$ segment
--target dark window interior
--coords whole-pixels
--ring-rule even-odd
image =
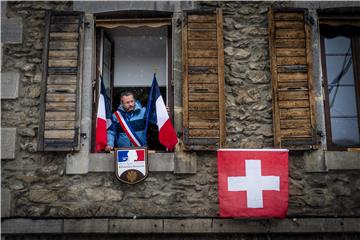
[[[118,103],[120,102],[120,96],[121,92],[125,91],[129,91],[133,92],[135,96],[134,97],[140,102],[143,107],[147,107],[148,95],[150,91],[150,87],[114,87],[113,90],[113,98],[112,112],[115,112],[118,107]],[[158,136],[158,130],[157,126],[151,123],[149,123],[147,134],[148,149],[153,150],[161,151],[161,150],[165,151],[166,149],[159,143]],[[160,91],[166,105],[166,87],[160,87]]]

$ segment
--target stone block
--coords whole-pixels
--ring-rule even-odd
[[[351,170],[360,169],[360,152],[354,152],[334,151],[326,151],[325,154],[325,162],[327,170]]]
[[[67,154],[66,158],[66,174],[84,174],[88,173],[89,165],[89,153],[85,147],[84,149],[83,149],[79,152],[75,152]]]
[[[352,7],[360,7],[360,2],[358,1],[319,1],[319,9],[337,8]]]
[[[1,18],[6,18],[6,14],[7,2],[5,1],[0,1],[1,13]]]
[[[174,126],[177,133],[178,139],[182,135],[183,123],[182,107],[176,107],[175,105],[174,112]]]
[[[2,18],[1,25],[1,41],[2,43],[6,43],[19,44],[23,42],[23,27],[22,18]]]
[[[89,154],[89,172],[114,172],[114,158],[113,154],[107,153],[92,153],[94,154]]]
[[[173,77],[174,75],[174,106],[177,107],[182,107],[183,104],[182,99],[182,90],[183,86],[182,77],[181,62],[174,62]],[[174,51],[175,53],[175,50]]]
[[[1,159],[13,159],[15,158],[16,140],[16,128],[1,128]]]
[[[110,219],[109,222],[109,232],[112,233],[161,233],[163,230],[163,220],[159,219]]]
[[[300,233],[319,233],[342,232],[342,220],[339,218],[308,218],[300,219],[293,218],[295,219],[274,220],[270,222],[270,232],[273,233],[295,233],[293,232]]]
[[[173,172],[174,170],[174,159],[175,154],[173,153],[150,153],[148,154],[149,166],[149,171],[152,172]]]
[[[81,86],[81,94],[82,98],[81,105],[81,133],[84,137],[81,138],[81,151],[76,153],[68,154],[66,161],[66,174],[86,174],[89,169],[89,156],[91,145],[91,129],[92,123],[91,119],[92,109],[92,80],[93,78],[92,73],[93,73],[92,69],[94,58],[93,54],[94,52],[94,43],[93,39],[94,33],[94,16],[91,14],[85,14],[85,22],[89,23],[84,30],[84,45],[83,66],[84,64],[83,72],[83,76]]]
[[[20,73],[18,72],[2,72],[1,75],[1,99],[14,99],[18,98],[19,92]]]
[[[269,228],[269,224],[267,220],[254,220],[234,219],[214,219],[213,222],[213,232],[220,233],[264,233],[268,232]]]
[[[44,234],[49,233],[53,234],[62,233],[63,225],[63,220],[42,220],[22,219],[9,219],[7,220],[2,222],[1,226],[1,230],[2,234],[25,234],[29,233],[34,234]]]
[[[156,2],[152,1],[131,2],[126,1],[122,2],[113,1],[107,2],[100,2],[94,1],[96,2],[74,2],[74,4],[73,9],[79,11],[83,11],[91,13],[95,13],[111,11],[122,10],[132,10],[130,9],[139,10],[157,10],[166,7],[168,11],[170,7],[163,6],[161,6],[165,4],[156,4]]]
[[[297,8],[301,8],[318,9],[320,7],[320,3],[317,1],[293,1],[295,2],[290,2],[291,7]]]
[[[1,188],[1,218],[10,217],[11,213],[11,194],[9,190],[5,188]]]
[[[360,218],[344,218],[343,220],[343,224],[344,232],[360,232]]]
[[[108,232],[108,228],[109,220],[107,219],[65,219],[64,222],[64,233],[106,233]]]
[[[212,231],[212,219],[186,219],[182,220],[172,219],[164,219],[164,233],[211,233]]]
[[[195,154],[193,153],[177,152],[175,156],[175,164],[174,173],[177,174],[195,174],[197,170],[197,159]]]
[[[148,155],[149,171],[152,172],[174,172],[174,153],[149,153]],[[114,158],[113,154],[105,153],[94,153],[89,155],[89,172],[114,172]]]
[[[306,172],[326,172],[324,152],[322,149],[319,150],[307,152],[304,155],[305,168]]]
[[[174,105],[177,106],[182,106],[182,86],[183,88],[182,80],[183,82],[182,75],[182,51],[181,52],[182,37],[180,29],[181,29],[181,25],[179,26],[175,19],[181,19],[181,17],[177,13],[174,17],[172,30],[173,52],[173,70],[174,92]]]
[[[179,12],[183,9],[195,9],[193,1],[181,1],[181,3],[174,1],[110,1],[106,2],[90,1],[74,1],[73,6],[73,10],[79,11],[83,11],[89,13],[97,13],[110,11],[129,10],[139,10],[162,11],[166,11],[171,12],[175,11]]]

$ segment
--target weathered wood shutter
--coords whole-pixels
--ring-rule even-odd
[[[222,9],[217,9],[216,11],[206,12],[187,12],[183,26],[182,32],[183,42],[182,46],[183,72],[183,78],[184,82],[183,89],[183,114],[184,136],[185,150],[215,150],[225,145],[225,114],[224,91],[224,61],[222,17]]]
[[[82,77],[82,58],[84,19],[84,14],[79,12],[49,12],[47,15],[46,28],[43,53],[43,80],[41,100],[41,119],[39,129],[39,140],[38,145],[40,151],[70,151],[79,149],[80,108],[80,85]]]
[[[273,93],[273,107],[274,137],[275,147],[303,150],[317,148],[317,137],[315,113],[315,106],[312,75],[312,52],[309,19],[305,10],[299,9],[272,9],[269,13],[270,52]]]

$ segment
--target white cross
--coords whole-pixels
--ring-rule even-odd
[[[245,160],[245,176],[239,177],[228,177],[228,191],[246,191],[247,201],[247,208],[263,208],[263,190],[271,190],[280,191],[279,176],[261,176],[261,160]]]

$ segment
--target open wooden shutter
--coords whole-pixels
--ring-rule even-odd
[[[273,107],[274,137],[275,147],[304,150],[316,148],[318,144],[317,139],[315,112],[315,105],[313,89],[312,72],[312,58],[310,28],[306,11],[301,9],[292,10],[278,9],[274,9],[269,12],[270,49],[271,67],[273,94]]]
[[[38,145],[40,151],[70,151],[79,149],[80,108],[80,85],[82,77],[82,61],[84,18],[84,14],[79,12],[49,12],[47,15],[46,28],[43,53],[43,80],[41,100],[41,119],[39,129],[39,140]]]
[[[183,114],[184,136],[185,150],[215,150],[225,145],[225,114],[224,91],[224,60],[222,18],[222,9],[217,9],[216,11],[198,12],[187,12],[183,26],[182,32],[183,42],[182,48],[183,66],[183,78],[184,82],[183,89]]]

